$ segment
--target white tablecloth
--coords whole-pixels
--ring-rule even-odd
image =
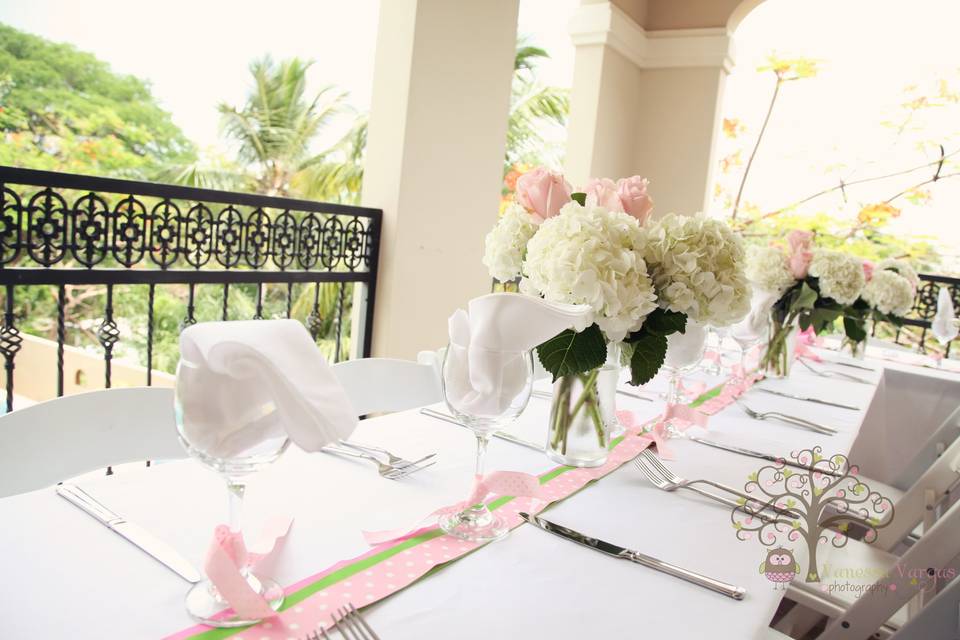
[[[628,562],[609,558],[527,526],[368,608],[367,618],[384,640],[436,638],[752,638],[765,628],[783,594],[757,571],[766,551],[755,541],[737,541],[728,509],[687,492],[667,493],[653,488],[631,465],[627,465],[548,511],[554,521],[747,588],[747,598],[740,603]],[[192,625],[182,606],[187,583],[48,489],[0,500],[0,548],[5,552],[5,585],[0,603],[0,638],[156,638]],[[251,480],[246,507],[248,531],[275,512],[293,514],[294,526],[272,572],[285,585],[368,550],[359,531],[410,525],[437,507],[463,499],[470,486],[475,442],[470,432],[411,411],[362,422],[354,438],[378,444],[411,457],[439,451],[437,465],[397,483],[379,478],[369,463],[291,450],[274,467]],[[85,482],[83,486],[108,506],[171,543],[199,567],[214,525],[225,519],[226,499],[221,480],[192,461],[179,461],[128,474]],[[867,412],[886,400],[870,385],[820,379],[798,367],[789,381],[771,380],[762,384],[860,406],[861,411],[849,411],[751,392],[747,401],[758,409],[776,408],[834,425],[841,433],[830,438],[774,422],[753,421],[734,405],[710,419],[710,437],[776,454],[820,444],[826,454],[849,452]],[[675,439],[673,468],[682,475],[706,478],[741,486],[762,461]],[[488,468],[540,473],[555,466],[540,453],[495,439],[488,454]],[[543,442],[549,401],[534,398],[512,432]],[[621,408],[636,409],[644,419],[658,414],[663,405],[620,397]],[[236,637],[249,640],[258,636],[246,631]],[[864,373],[876,383],[883,373]],[[362,583],[358,583],[357,603],[362,602]]]

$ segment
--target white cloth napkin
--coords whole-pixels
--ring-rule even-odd
[[[960,330],[957,325],[954,307],[950,293],[949,288],[945,286],[941,286],[939,290],[936,314],[931,324],[931,330],[934,335],[941,343],[945,344],[956,338]]]
[[[270,439],[288,437],[305,451],[315,451],[337,439],[348,437],[356,425],[357,417],[346,394],[303,325],[295,320],[258,320],[202,323],[186,328],[180,335],[181,362],[178,371],[178,402],[187,439],[190,445],[208,456],[224,459],[257,454],[257,448]]]
[[[536,297],[513,293],[494,293],[470,300],[467,311],[459,309],[449,318],[448,325],[450,342],[445,383],[446,398],[452,406],[473,415],[497,417],[508,408],[527,383],[527,370],[523,353],[530,350],[567,329],[583,330],[590,322],[591,310],[589,306],[552,303]]]

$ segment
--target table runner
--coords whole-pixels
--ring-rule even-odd
[[[447,535],[435,525],[419,529],[405,539],[385,542],[356,557],[344,560],[285,588],[285,601],[278,615],[250,627],[222,629],[196,625],[167,636],[164,640],[216,640],[227,638],[238,640],[299,640],[319,625],[330,626],[336,608],[352,602],[358,608],[374,603],[407,587],[429,574],[485,545],[464,541]],[[500,496],[487,503],[490,509],[499,511],[512,530],[523,523],[518,512],[539,513],[551,505],[573,495],[592,482],[607,475],[635,457],[652,443],[651,439],[638,437],[651,424],[660,418],[656,417],[631,428],[622,436],[613,441],[607,463],[596,468],[579,468],[560,465],[538,476],[543,491],[541,499]],[[694,408],[707,404],[711,414],[719,410],[716,401],[721,400],[724,406],[733,400],[723,392],[730,379],[696,397],[688,406]]]

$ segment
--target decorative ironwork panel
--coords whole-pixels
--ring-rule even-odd
[[[43,266],[50,266],[62,260],[66,253],[67,237],[68,206],[63,197],[49,187],[33,195],[27,207],[27,229],[28,233],[27,246],[28,253],[35,261]]]
[[[18,194],[9,188],[3,187],[0,191],[0,264],[4,265],[16,260],[20,253],[22,246],[21,222],[22,218],[22,206]]]
[[[94,193],[89,193],[76,200],[73,206],[73,222],[70,235],[71,251],[76,260],[86,267],[91,267],[103,261],[108,252],[109,242],[108,238],[110,211],[110,207],[103,198]]]
[[[23,339],[21,332],[32,296],[20,295],[20,288],[55,287],[57,358],[57,391],[63,393],[63,355],[72,333],[82,320],[103,353],[106,386],[111,385],[111,360],[124,354],[125,341],[140,334],[129,318],[115,316],[114,296],[146,294],[146,367],[152,368],[156,333],[165,329],[155,315],[155,305],[170,305],[169,285],[182,307],[182,327],[210,317],[208,286],[220,287],[219,318],[235,317],[249,285],[256,285],[255,310],[240,312],[258,318],[278,315],[269,306],[285,305],[287,316],[298,315],[316,339],[345,339],[344,298],[347,285],[364,284],[365,297],[358,307],[365,315],[363,335],[350,337],[369,356],[376,287],[382,212],[374,209],[267,196],[67,174],[0,166],[0,293],[5,293],[0,322],[0,360],[7,373],[7,410],[12,409],[14,364]],[[84,318],[71,317],[71,287],[83,287],[88,296],[106,296],[102,317]],[[331,328],[330,309],[321,310],[319,295],[323,287],[338,287],[336,328]],[[314,286],[312,305],[294,314],[294,284]],[[151,371],[146,372],[146,383],[152,382]],[[20,305],[15,308],[14,288]]]

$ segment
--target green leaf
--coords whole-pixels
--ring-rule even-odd
[[[642,336],[633,341],[634,351],[630,362],[631,374],[631,385],[638,386],[644,384],[655,376],[663,364],[667,348],[667,340],[665,336],[641,332]]]
[[[571,199],[575,201],[581,205],[581,206],[585,206],[586,193],[577,192],[571,194]]]
[[[807,282],[803,282],[799,291],[791,306],[792,310],[809,309],[813,309],[818,297],[817,292],[812,288],[811,288]]]
[[[645,332],[655,335],[666,336],[678,332],[684,334],[687,320],[686,314],[659,308],[650,313],[644,321],[641,332],[631,333],[631,338],[635,335]]]
[[[851,317],[845,316],[843,320],[844,329],[847,337],[853,342],[860,342],[867,339],[867,333],[863,322]]]
[[[841,310],[826,308],[814,308],[810,313],[811,323],[816,333],[821,333],[832,325],[842,314]]]
[[[578,374],[594,369],[603,365],[607,356],[606,343],[602,333],[595,323],[578,334],[571,330],[567,330],[548,340],[537,347],[538,356],[545,369],[553,375],[553,381],[562,376]]]

